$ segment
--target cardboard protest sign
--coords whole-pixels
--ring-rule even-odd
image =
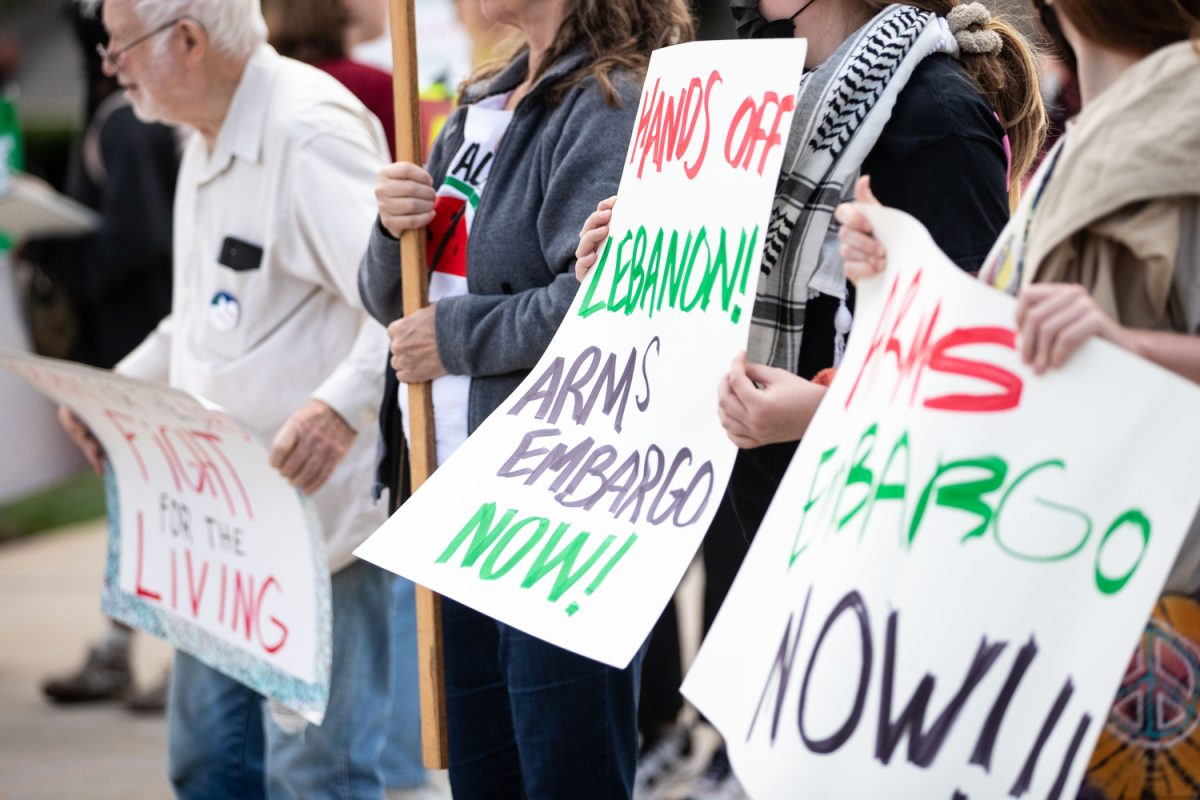
[[[94,230],[99,226],[100,218],[95,212],[74,200],[57,192],[41,180],[22,174],[14,174],[7,177],[6,185],[0,190],[0,231],[19,241],[31,236],[62,236],[81,235]]]
[[[135,380],[85,366],[2,351],[0,366],[22,377],[54,401],[68,407],[89,426],[106,450],[110,538],[102,609],[107,615],[159,637],[319,725],[328,700],[331,658],[330,582],[320,525],[307,500],[268,465],[268,451],[237,421],[204,400],[169,387]]]
[[[659,50],[652,56],[607,243],[545,355],[516,391],[356,554],[556,645],[612,665],[625,667],[645,639],[694,555],[720,500],[736,453],[717,420],[716,390],[732,359],[745,345],[770,207],[804,57],[804,42],[696,43]]]
[[[1034,377],[1016,351],[1015,302],[955,269],[917,222],[898,212],[880,209],[871,218],[890,259],[887,273],[859,286],[856,323],[843,364],[789,469],[731,591],[684,685],[684,692],[725,735],[733,765],[751,796],[763,800],[804,795],[825,798],[904,797],[931,798],[1074,797],[1130,656],[1197,509],[1200,487],[1179,478],[1200,468],[1200,427],[1188,424],[1200,402],[1200,388],[1106,343],[1089,341],[1063,369]]]

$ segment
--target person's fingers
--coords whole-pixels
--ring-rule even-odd
[[[718,408],[718,414],[733,419],[743,419],[746,414],[746,408],[731,390],[727,378],[721,380],[719,385],[717,402]]]
[[[289,420],[281,428],[273,439],[269,455],[269,464],[272,468],[279,469],[284,462],[292,453],[295,448],[299,438],[296,428]]]
[[[881,204],[874,194],[871,185],[871,179],[869,175],[861,175],[856,183],[855,190],[856,200],[861,203],[879,206]]]
[[[1042,340],[1053,333],[1045,327],[1046,322],[1073,304],[1076,298],[1069,292],[1058,292],[1049,294],[1032,292],[1024,295],[1018,304],[1017,323],[1021,341],[1021,356],[1026,363],[1032,365],[1038,360],[1038,352],[1048,353],[1048,342],[1043,344]]]
[[[617,202],[617,196],[613,195],[600,201],[597,206],[597,211],[611,211],[615,206]]]
[[[309,462],[316,458],[313,446],[302,443],[295,446],[283,461],[279,468],[279,472],[294,486],[299,486],[298,478],[309,466]]]
[[[96,474],[103,474],[105,457],[105,452],[103,446],[86,425],[71,410],[64,406],[60,406],[57,413],[59,423],[72,441],[80,450],[91,467]]]
[[[848,261],[844,262],[844,270],[847,278],[855,283],[877,276],[882,270],[879,266],[872,262],[860,261]]]
[[[432,187],[433,179],[429,172],[422,167],[411,162],[394,162],[380,170],[380,180],[395,180],[410,181]]]
[[[380,197],[378,206],[380,213],[396,217],[422,216],[434,211],[434,201],[430,199],[409,195],[392,197]]]
[[[763,389],[767,389],[772,385],[796,377],[789,371],[769,366],[746,361],[743,367],[748,378]]]
[[[376,187],[375,193],[378,200],[383,200],[387,199],[392,200],[406,198],[412,198],[433,203],[436,199],[436,192],[431,186],[412,180],[382,180]]]
[[[742,419],[748,418],[749,413],[746,407],[733,391],[729,374],[720,378],[718,385],[717,398],[719,411],[723,409],[729,415]]]
[[[432,223],[436,216],[435,212],[431,211],[424,215],[410,216],[397,218],[381,212],[380,219],[385,229],[394,237],[398,239],[402,237],[404,233],[410,230],[420,229]]]
[[[753,436],[753,433],[748,425],[742,420],[737,417],[719,409],[719,418],[724,429],[728,434],[749,438]]]
[[[1070,303],[1074,298],[1073,287],[1061,284],[1034,284],[1021,289],[1018,298],[1016,313],[1017,326],[1022,327],[1029,315],[1038,311],[1045,312],[1045,304],[1050,302],[1061,303]]]
[[[335,465],[328,463],[314,479],[302,486],[302,491],[309,496],[314,495],[324,487],[332,474]]]
[[[1062,368],[1082,345],[1090,338],[1096,335],[1098,331],[1097,319],[1090,315],[1085,315],[1064,327],[1058,334],[1048,358],[1048,363],[1051,368],[1058,369]]]
[[[840,224],[843,230],[849,229],[868,235],[873,235],[873,227],[869,220],[856,203],[846,202],[836,207],[834,214],[835,218]],[[841,236],[841,230],[838,235]]]
[[[328,454],[315,455],[308,459],[296,474],[293,484],[305,494],[312,494],[317,490],[313,487],[319,486],[322,477],[332,460]]]
[[[745,353],[743,352],[734,361],[728,376],[729,386],[732,393],[745,408],[748,415],[760,399],[761,391],[750,378],[747,374],[746,370]]]
[[[577,280],[581,283],[585,280],[598,259],[598,255],[593,253],[585,256],[577,260],[575,270]]]
[[[85,457],[95,474],[102,475],[104,471],[104,450],[95,439],[84,444],[82,448]]]
[[[87,428],[72,411],[64,407],[60,407],[59,414],[59,420],[61,425],[71,438],[77,443],[81,444],[91,437]]]
[[[600,244],[608,237],[609,229],[607,225],[601,225],[601,226],[587,230],[582,234],[576,252],[576,257],[581,258],[586,255],[592,254],[596,252]]]
[[[600,209],[591,213],[584,222],[579,235],[582,237],[591,230],[595,228],[608,223],[611,219],[611,211],[607,209]]]
[[[740,449],[746,450],[755,448],[759,446],[759,442],[753,437],[727,433],[728,438]]]
[[[1050,367],[1052,351],[1056,348],[1058,340],[1065,330],[1084,317],[1087,312],[1073,303],[1059,305],[1049,313],[1039,315],[1033,322],[1037,330],[1037,341],[1034,354],[1033,365],[1036,372],[1041,373]]]
[[[859,253],[862,257],[853,260],[861,260],[882,259],[886,257],[886,251],[882,244],[871,235],[844,226],[839,234],[843,254],[845,254],[848,248],[851,254]]]

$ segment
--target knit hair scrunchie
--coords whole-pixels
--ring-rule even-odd
[[[1003,40],[997,32],[985,28],[993,20],[990,11],[978,1],[955,6],[946,16],[947,23],[962,53],[973,55],[994,55],[1000,53],[1003,48]]]

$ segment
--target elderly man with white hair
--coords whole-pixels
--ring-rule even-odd
[[[387,336],[362,310],[356,286],[357,267],[376,217],[374,187],[388,152],[378,121],[338,82],[314,68],[283,58],[265,44],[266,32],[258,0],[106,0],[101,14],[111,40],[103,58],[141,118],[179,124],[193,129],[182,156],[175,206],[173,303],[171,314],[116,370],[133,377],[165,381],[220,403],[272,444],[271,461],[295,486],[312,496],[325,531],[332,580],[333,650],[330,700],[323,725],[313,726],[183,652],[176,655],[168,712],[170,778],[180,798],[382,798],[379,757],[390,707],[389,633],[390,576],[372,565],[354,561],[351,551],[382,522],[386,512],[369,501],[375,447],[372,423],[381,393]],[[93,459],[99,447],[77,420],[67,418],[68,428]]]

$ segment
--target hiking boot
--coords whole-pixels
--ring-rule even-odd
[[[725,745],[721,745],[714,752],[704,772],[695,782],[687,796],[688,800],[744,800],[746,796],[739,782],[733,773]]]
[[[129,653],[115,648],[91,647],[82,668],[71,674],[46,680],[41,687],[44,695],[51,701],[61,704],[72,704],[120,699],[126,696],[133,684]]]
[[[685,775],[685,771],[692,753],[692,740],[690,728],[678,725],[646,747],[638,759],[633,796],[635,800],[657,800],[666,789],[681,782]]]

